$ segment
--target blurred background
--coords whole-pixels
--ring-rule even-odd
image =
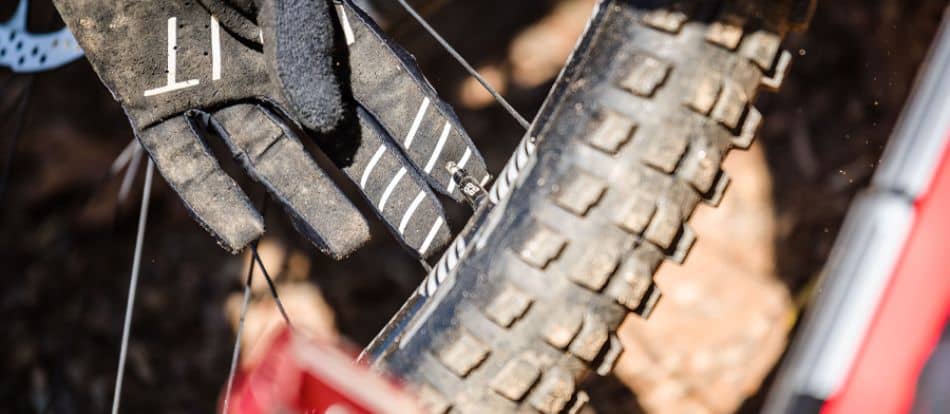
[[[719,209],[701,207],[693,221],[700,238],[685,266],[665,265],[657,279],[667,297],[648,322],[630,318],[619,334],[627,348],[614,377],[590,379],[593,412],[757,412],[774,366],[780,359],[817,274],[825,260],[851,198],[869,180],[947,3],[940,0],[820,1],[809,32],[791,37],[787,45],[797,57],[781,93],[758,98],[766,121],[759,141],[747,152],[734,152],[724,167],[733,178],[732,187]],[[82,413],[106,411],[111,401],[141,189],[141,173],[124,202],[117,197],[123,176],[108,176],[110,164],[132,138],[127,120],[87,63],[80,61],[51,72],[18,77],[0,67],[0,159],[10,175],[0,199],[0,297],[3,338],[0,342],[0,397],[11,413]],[[154,186],[123,397],[124,412],[212,412],[226,379],[248,257],[227,255],[192,219],[160,178]],[[261,253],[294,322],[318,336],[346,338],[358,347],[366,344],[414,290],[425,272],[377,225],[372,243],[344,262],[329,261],[298,236],[276,207],[270,209]],[[443,1],[425,6],[429,21],[526,116],[534,115],[592,12],[594,0]],[[387,19],[387,30],[416,57],[429,80],[454,107],[494,172],[500,171],[523,131],[416,23],[397,13]],[[245,333],[243,364],[251,364],[281,322],[264,286],[257,286]],[[61,26],[47,2],[34,0],[30,18],[30,30],[45,31]],[[0,5],[0,22],[11,16],[16,2],[5,0]],[[454,214],[455,229],[464,224],[466,212],[460,208]],[[24,120],[19,140],[12,139],[20,118]]]

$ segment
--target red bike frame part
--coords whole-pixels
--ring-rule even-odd
[[[288,414],[292,413],[311,414],[325,413],[340,414],[412,414],[421,412],[412,400],[392,382],[354,362],[353,356],[330,345],[310,340],[285,329],[271,344],[262,361],[246,372],[241,373],[235,380],[235,390],[228,414]]]
[[[922,369],[950,318],[950,210],[950,93],[950,15],[945,14],[944,23],[938,33],[912,93],[871,184],[853,203],[823,274],[818,294],[802,326],[772,389],[765,412],[773,413],[907,413],[913,405],[916,386]]]
[[[844,384],[826,403],[821,412],[825,414],[868,413],[907,413],[913,404],[917,380],[924,365],[938,341],[950,315],[950,225],[950,148],[945,148],[937,174],[927,191],[918,198],[914,205],[915,217],[911,232],[897,266],[860,351],[854,360],[848,377]]]

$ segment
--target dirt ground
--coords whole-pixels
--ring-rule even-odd
[[[732,156],[725,166],[734,182],[721,208],[698,210],[693,224],[700,237],[690,260],[682,267],[666,266],[657,278],[667,297],[649,322],[630,319],[620,334],[627,348],[616,377],[591,379],[589,386],[595,412],[756,412],[763,394],[757,391],[781,355],[796,318],[798,295],[823,264],[851,198],[868,182],[938,23],[945,0],[821,1],[810,31],[789,40],[797,58],[782,93],[759,98],[766,121],[761,139],[750,151]],[[122,178],[105,176],[113,159],[131,139],[127,121],[85,62],[35,76],[22,140],[13,155],[12,175],[0,208],[0,313],[5,321],[0,350],[0,397],[12,413],[83,413],[107,411],[112,394],[140,192],[138,181],[125,203],[115,202]],[[211,412],[226,378],[246,257],[226,255],[190,218],[163,181],[155,181],[123,401],[123,412]],[[270,230],[260,249],[270,272],[277,274],[292,318],[321,336],[341,335],[358,345],[367,343],[417,285],[424,273],[379,226],[372,243],[347,261],[334,262],[318,254],[294,232],[279,210],[272,207],[266,220]],[[435,26],[528,116],[535,113],[589,14],[593,0],[452,2],[430,17]],[[433,41],[410,22],[397,19],[391,30],[417,58],[434,85],[453,104],[494,171],[499,171],[522,131]],[[265,292],[259,285],[245,337],[246,363],[259,354],[263,333],[279,325]],[[11,121],[7,109],[29,79],[0,74],[0,161],[10,154]],[[464,211],[458,208],[453,225],[464,223]]]

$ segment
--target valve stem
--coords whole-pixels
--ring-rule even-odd
[[[454,162],[450,162],[446,164],[447,171],[452,175],[452,179],[459,187],[461,193],[473,210],[477,210],[483,203],[487,196],[487,192],[475,178],[471,176],[468,172],[461,168]]]

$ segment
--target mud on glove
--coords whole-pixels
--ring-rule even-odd
[[[164,177],[184,201],[190,212],[230,251],[238,251],[263,233],[263,220],[234,181],[220,167],[204,143],[202,131],[207,127],[222,139],[251,177],[263,184],[284,207],[299,230],[324,251],[338,258],[351,252],[369,238],[366,221],[307,153],[294,131],[298,126],[317,137],[340,168],[355,182],[399,239],[423,257],[449,240],[442,210],[430,187],[460,199],[449,175],[441,167],[448,162],[466,161],[475,173],[485,175],[483,162],[449,109],[440,102],[406,54],[388,42],[368,19],[349,4],[337,4],[336,14],[326,0],[268,0],[252,3],[247,0],[145,1],[56,0],[56,5],[102,79],[123,106],[138,137]],[[342,95],[335,68],[342,65],[351,67],[345,79],[353,89],[353,97]],[[355,120],[340,128],[346,112]],[[370,74],[352,67],[373,68]]]

